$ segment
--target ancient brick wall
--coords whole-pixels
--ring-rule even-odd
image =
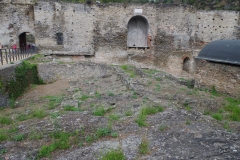
[[[218,92],[220,92],[233,95],[239,98],[240,98],[240,67],[238,66],[231,65],[227,64],[223,64],[211,62],[209,62],[202,60],[196,60],[196,73],[194,79],[195,77],[195,87],[206,87],[210,89],[214,86]]]
[[[33,5],[34,4],[29,1],[25,1],[21,3],[21,1],[14,1],[10,4],[9,1],[2,1],[4,2],[0,2],[0,27],[1,25],[0,34],[0,43],[5,46],[3,47],[11,48],[12,45],[16,43],[19,48],[19,39],[18,37],[21,33],[26,32],[30,33],[34,35],[34,14]]]
[[[93,43],[93,33],[95,20],[94,15],[95,17],[95,11],[90,6],[79,3],[63,3],[55,2],[39,1],[35,8],[35,27],[37,43],[38,47],[45,52],[65,54],[94,54]],[[57,40],[56,33],[63,33],[63,45],[57,45]]]

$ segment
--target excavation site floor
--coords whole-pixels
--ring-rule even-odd
[[[15,102],[15,107],[8,107],[0,110],[0,159],[7,160],[45,159],[72,160],[115,159],[111,155],[116,159],[137,160],[173,160],[182,159],[211,160],[240,159],[240,129],[239,114],[231,110],[229,106],[240,107],[240,101],[225,95],[217,94],[215,90],[209,91],[192,87],[193,82],[183,79],[178,79],[166,73],[154,69],[138,68],[126,65],[116,65],[98,64],[90,62],[73,62],[65,63],[48,57],[41,57],[37,62],[35,58],[34,63],[38,63],[39,76],[47,83],[43,85],[33,85],[20,97]]]

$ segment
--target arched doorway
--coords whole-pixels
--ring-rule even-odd
[[[26,46],[30,44],[34,44],[35,43],[35,39],[33,35],[34,34],[32,34],[28,32],[24,32],[20,34],[19,37],[19,47],[22,48],[26,48]]]
[[[26,32],[24,32],[20,34],[19,37],[19,48],[25,48],[27,44],[26,39]]]
[[[149,25],[147,19],[141,16],[135,16],[131,18],[128,23],[128,28],[127,45],[129,47],[147,47],[147,43],[148,33]]]
[[[183,70],[189,73],[190,69],[190,59],[191,58],[187,57],[183,60]]]

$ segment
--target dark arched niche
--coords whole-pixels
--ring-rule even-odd
[[[20,48],[25,48],[27,44],[26,39],[26,32],[24,32],[20,34],[19,37],[19,44]]]
[[[128,28],[127,45],[129,47],[147,47],[147,43],[148,31],[149,27],[147,19],[141,16],[135,16],[131,18],[128,23]]]
[[[183,70],[187,72],[191,71],[190,70],[190,59],[191,58],[187,57],[183,60]]]

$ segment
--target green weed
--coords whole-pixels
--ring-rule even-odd
[[[95,95],[97,98],[101,98],[101,93],[97,91],[96,90]]]
[[[212,114],[212,117],[217,120],[220,121],[223,119],[222,115],[219,113],[214,113],[216,114]]]
[[[7,150],[5,149],[1,149],[0,151],[0,155],[5,154],[3,153],[7,153]]]
[[[61,101],[62,103],[63,97],[59,95],[55,95],[57,96],[46,96],[43,98],[48,99],[49,103],[48,104],[47,109],[53,109],[60,105]]]
[[[4,124],[9,125],[12,123],[12,119],[8,117],[0,117],[0,124]]]
[[[111,150],[107,152],[101,159],[102,160],[125,160],[124,153],[120,150]]]
[[[120,116],[115,114],[111,114],[107,117],[112,121],[118,121],[120,118]]]
[[[84,101],[88,99],[88,98],[92,98],[92,96],[86,95],[83,94],[81,98],[79,99],[83,101]]]
[[[123,71],[129,74],[131,78],[134,78],[136,76],[135,71],[133,66],[122,65],[120,66]]]
[[[240,100],[238,99],[230,98],[226,98],[226,100],[228,103],[227,107],[226,105],[224,109],[229,112],[230,112],[229,118],[233,121],[238,121],[239,123],[240,119]]]
[[[190,119],[189,121],[188,119],[185,123],[186,125],[190,125],[191,123]]]
[[[161,86],[158,84],[154,85],[156,86],[155,90],[158,91],[162,90],[161,89]]]
[[[2,129],[0,129],[0,142],[3,141],[7,140],[8,138],[8,134],[7,136],[6,130]]]
[[[20,141],[24,139],[24,134],[17,134],[19,135],[16,135],[12,138],[16,141]]]
[[[139,153],[143,155],[144,155],[148,153],[149,153],[149,143],[147,139],[145,138],[143,138],[141,144],[139,146]]]
[[[107,136],[111,134],[111,129],[105,127],[103,128],[98,128],[96,132],[96,134],[98,138]]]
[[[55,132],[51,134],[51,137],[54,138],[54,142],[47,146],[45,145],[40,148],[38,154],[38,158],[45,157],[45,156],[49,156],[51,153],[52,152],[57,149],[66,149],[70,147],[70,143],[69,140],[70,134],[65,132]]]
[[[24,114],[20,114],[16,116],[16,119],[19,121],[24,121],[31,118],[29,115]]]
[[[165,125],[161,125],[159,128],[160,132],[161,130],[162,132],[167,130],[168,128],[169,127]]]
[[[147,123],[145,122],[146,120],[146,116],[149,115],[154,114],[158,112],[162,112],[163,111],[163,107],[159,107],[159,106],[157,107],[143,107],[140,112],[140,113],[137,118],[136,120],[135,118],[135,122],[141,127],[147,126]]]
[[[108,92],[108,96],[114,96],[114,93],[110,92]]]
[[[105,110],[103,105],[99,105],[101,106],[97,106],[93,111],[93,115],[96,116],[104,116],[105,114],[106,113],[112,110],[110,109],[112,108],[106,109]]]
[[[67,111],[81,111],[81,109],[79,108],[77,108],[73,106],[67,105],[69,106],[64,106],[64,110]]]
[[[220,96],[219,95],[215,87],[216,86],[212,86],[212,90],[211,91],[212,95],[216,96]]]
[[[128,116],[132,116],[132,114],[133,114],[131,110],[129,110],[125,112],[125,115]]]
[[[42,118],[46,117],[48,114],[45,110],[40,109],[38,110],[33,111],[32,115],[33,117]]]

